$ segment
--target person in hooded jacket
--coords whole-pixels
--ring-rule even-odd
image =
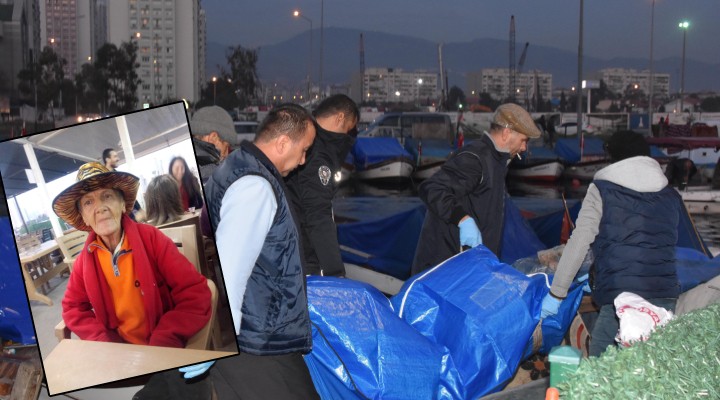
[[[556,314],[588,250],[592,249],[595,259],[589,275],[593,302],[601,308],[590,338],[589,356],[598,356],[609,346],[614,344],[619,325],[614,304],[615,297],[625,291],[635,293],[655,305],[673,311],[680,290],[675,265],[675,248],[678,237],[677,229],[682,201],[678,193],[668,185],[668,181],[657,161],[649,157],[649,146],[642,136],[631,131],[620,131],[613,134],[605,146],[613,163],[597,172],[589,186],[576,222],[576,226],[559,261],[550,291],[543,300],[541,315],[542,319]]]
[[[290,174],[286,180],[288,194],[300,225],[303,253],[305,260],[305,275],[345,276],[345,269],[340,253],[335,222],[333,218],[332,200],[339,188],[342,164],[354,143],[353,132],[359,119],[359,110],[353,100],[342,94],[337,94],[324,99],[312,113],[316,121],[316,139],[307,156],[306,163]]]

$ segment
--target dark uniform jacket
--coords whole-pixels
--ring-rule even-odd
[[[667,187],[657,192],[638,192],[608,181],[597,180],[593,182],[598,188],[602,198],[603,211],[598,233],[592,246],[594,256],[592,297],[596,304],[600,306],[613,303],[616,296],[625,291],[634,293],[646,299],[667,298],[677,298],[679,294],[679,286],[675,264],[675,246],[678,238],[677,227],[679,219],[678,205],[682,203],[677,192],[671,187]]]
[[[509,154],[497,151],[491,138],[486,134],[480,139],[476,140],[461,149],[448,160],[438,172],[420,185],[417,193],[427,207],[427,211],[416,251],[412,269],[413,275],[435,266],[460,251],[460,244],[458,223],[463,216],[468,215],[474,219],[481,232],[483,244],[497,255],[500,250],[504,217],[505,179]]]
[[[344,276],[345,268],[341,258],[332,210],[332,200],[338,190],[341,167],[343,162],[354,142],[352,136],[327,131],[316,125],[316,138],[306,158],[306,163],[291,173],[286,180],[289,197],[299,220],[306,267],[305,273],[311,275],[321,275]]]
[[[312,345],[310,322],[302,263],[299,236],[291,209],[285,195],[283,179],[267,157],[251,142],[243,142],[240,148],[229,155],[217,168],[205,185],[205,191],[208,201],[209,213],[213,229],[217,229],[223,196],[232,183],[247,175],[256,175],[264,178],[271,184],[277,203],[276,214],[247,284],[242,306],[242,318],[240,330],[237,340],[240,351],[255,355],[276,355],[294,352],[310,352]],[[222,265],[223,268],[232,268],[232,265]],[[227,291],[234,290],[228,286]]]

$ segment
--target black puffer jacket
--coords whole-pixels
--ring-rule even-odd
[[[460,251],[460,244],[458,222],[466,215],[472,216],[482,234],[483,244],[496,254],[499,254],[503,228],[505,189],[505,179],[509,154],[497,151],[492,140],[488,134],[464,147],[449,159],[438,172],[419,186],[418,194],[428,208],[416,251],[412,269],[413,275],[431,268]]]
[[[332,200],[338,190],[341,167],[343,162],[354,142],[354,138],[348,135],[327,131],[316,125],[316,138],[306,158],[306,163],[295,170],[286,179],[289,198],[298,218],[303,246],[306,270],[305,274],[318,275],[344,276],[345,272],[339,249],[336,227],[333,219]]]

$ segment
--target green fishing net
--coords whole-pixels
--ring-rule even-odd
[[[621,349],[610,347],[601,356],[583,359],[575,373],[571,374],[565,382],[557,384],[562,399],[720,399],[720,304],[714,304],[677,317],[664,326],[657,329],[646,342],[639,342],[629,348]]]

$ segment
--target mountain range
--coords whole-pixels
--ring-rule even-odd
[[[400,68],[406,71],[424,70],[438,71],[438,44],[431,41],[406,36],[377,32],[368,32],[352,29],[330,27],[324,29],[324,63],[323,80],[325,84],[348,83],[352,75],[360,70],[359,41],[361,32],[364,36],[365,68],[378,67]],[[308,72],[308,54],[312,35],[313,82],[317,84],[319,77],[320,30],[307,31],[279,43],[258,48],[258,75],[265,84],[272,83],[300,87]],[[464,90],[466,85],[465,73],[487,68],[508,68],[508,41],[488,38],[464,42],[444,43],[442,49],[444,66],[447,71],[450,86],[457,85]],[[536,70],[553,74],[553,87],[571,87],[577,79],[577,53],[549,46],[537,45],[530,42],[522,71]],[[685,92],[720,91],[720,64],[712,64],[687,58],[685,66]],[[627,68],[642,70],[649,68],[648,57],[602,59],[588,55],[586,50],[583,62],[586,75],[604,68]],[[680,81],[681,56],[654,60],[654,72],[670,74],[671,92],[679,91]],[[208,42],[206,63],[208,76],[218,73],[218,65],[226,65],[225,50],[228,46],[214,42]],[[519,60],[525,43],[516,43],[516,60]]]

